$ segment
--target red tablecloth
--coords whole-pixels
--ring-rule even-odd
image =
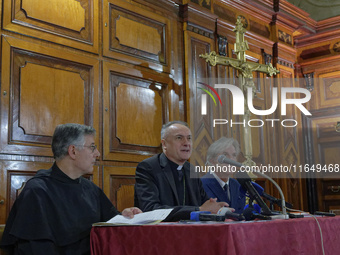
[[[245,254],[258,255],[266,254],[273,255],[296,255],[300,254],[311,255],[322,255],[321,241],[319,229],[314,218],[304,218],[302,219],[276,220],[272,221],[242,222],[227,224],[170,224],[149,225],[141,226],[99,227],[93,227],[91,233],[91,249],[92,255],[103,255],[122,254],[131,255],[137,254],[148,255],[164,254],[168,255],[193,254],[216,255],[220,254],[235,255],[247,255]],[[325,253],[327,255],[335,255],[340,254],[340,216],[335,217],[317,217],[321,226],[323,236]]]

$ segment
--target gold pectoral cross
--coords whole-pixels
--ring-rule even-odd
[[[260,64],[246,61],[246,56],[245,52],[249,49],[248,42],[244,39],[244,35],[246,31],[241,21],[241,17],[238,16],[235,28],[233,30],[236,34],[236,42],[234,45],[234,51],[237,55],[237,59],[217,55],[215,51],[208,53],[200,55],[200,57],[205,59],[211,66],[220,65],[230,66],[238,70],[239,74],[241,88],[245,95],[247,95],[247,89],[251,87],[253,92],[252,96],[252,100],[256,92],[255,85],[253,79],[253,72],[260,72],[268,74],[270,76],[278,74],[280,72],[275,68],[273,67],[271,63],[268,65]],[[246,125],[244,131],[244,155],[246,159],[242,164],[250,166],[255,165],[255,163],[252,159],[252,145],[251,130],[249,126],[250,125]],[[243,122],[248,123],[250,116],[250,112],[247,104],[245,99],[245,112],[243,116]]]

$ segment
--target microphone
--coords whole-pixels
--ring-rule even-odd
[[[221,207],[217,213],[217,215],[223,215],[225,218],[234,220],[235,221],[240,221],[245,220],[245,217],[241,214],[236,213],[232,212],[230,208],[226,207],[222,207],[222,209]]]
[[[282,212],[285,217],[287,217],[284,219],[288,219],[288,216],[286,210],[286,204],[285,200],[284,195],[281,188],[280,187],[272,178],[265,174],[260,172],[255,172],[255,174],[265,178],[269,180],[270,182],[274,184],[274,185],[278,190],[280,194],[281,198],[281,202]],[[218,158],[218,162],[221,163],[225,163],[239,167],[243,167],[244,165],[240,163],[227,158],[226,156],[222,155],[221,154]],[[269,210],[268,206],[264,203],[262,199],[260,198],[265,206]],[[251,186],[249,175],[246,176],[249,178],[249,182]],[[261,204],[256,200],[261,207],[262,208]]]
[[[253,208],[249,207],[245,209],[243,213],[244,217],[245,217],[246,221],[254,220],[255,219],[265,220],[269,220],[273,219],[269,216],[266,216],[253,211]]]
[[[235,161],[228,158],[224,155],[219,155],[217,161],[218,159],[218,163],[223,164],[229,164],[237,167],[241,167],[243,165],[240,163]]]
[[[258,184],[254,182],[251,182],[254,187],[259,194],[261,196],[266,199],[271,203],[276,204],[280,207],[282,207],[281,200],[270,195],[264,192],[264,191],[263,187]],[[246,190],[241,186],[239,190],[240,190],[241,194],[246,195]],[[286,202],[286,207],[291,208],[293,207],[291,203]]]
[[[272,213],[271,211],[262,199],[257,191],[252,184],[251,180],[247,173],[243,172],[237,172],[236,174],[236,178],[237,180],[245,190],[247,190],[249,194],[249,197],[257,202],[261,208],[264,214],[268,215],[272,215]]]
[[[272,214],[271,210],[268,207],[264,202],[254,187],[251,182],[251,180],[247,173],[243,172],[237,172],[236,174],[236,178],[243,188],[248,191],[250,198],[254,200],[259,204],[262,209],[263,213],[270,215]],[[235,161],[228,158],[224,155],[220,155],[219,157],[218,155],[218,162],[222,164],[228,164],[233,165],[239,167],[244,166],[240,163]]]
[[[228,212],[225,213],[225,218],[227,219],[231,219],[235,221],[240,221],[245,220],[245,219],[244,215],[228,211]]]
[[[271,203],[275,204],[282,208],[282,200],[272,196],[264,192],[261,194],[260,195],[266,199]],[[286,201],[285,200],[285,204],[287,208],[293,208],[293,205],[290,203]],[[261,188],[263,189],[262,186]]]
[[[253,211],[259,213],[261,213],[261,209],[259,205],[255,203],[256,204],[248,205],[250,204],[246,204],[243,210],[243,211],[249,207],[252,207]]]
[[[251,182],[251,183],[259,194],[261,196],[263,196],[264,190],[260,185],[254,182]],[[241,189],[239,189],[242,195],[248,196],[250,195],[246,194],[247,193],[247,189],[246,191],[241,185],[240,188]]]

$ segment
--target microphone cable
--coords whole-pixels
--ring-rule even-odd
[[[289,211],[293,211],[298,212],[305,213],[309,215],[314,218],[317,223],[319,229],[321,242],[322,254],[325,255],[324,244],[322,230],[318,220],[317,217],[316,217],[308,212],[303,211],[299,210],[293,209],[287,207],[285,208]]]

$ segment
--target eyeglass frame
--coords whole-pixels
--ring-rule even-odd
[[[84,145],[73,145],[76,146],[87,147],[91,149],[93,154],[94,152],[97,148],[97,145],[93,144],[88,146]]]

